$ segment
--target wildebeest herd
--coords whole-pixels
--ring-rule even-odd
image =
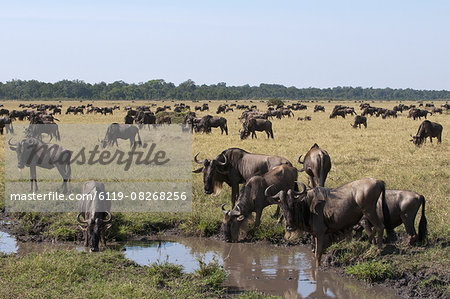
[[[411,191],[387,190],[383,180],[371,178],[360,179],[336,188],[325,188],[325,182],[332,166],[330,155],[315,143],[305,155],[303,161],[297,158],[301,166],[298,170],[288,159],[279,156],[251,153],[239,148],[229,148],[220,153],[216,158],[199,160],[199,153],[194,156],[194,161],[202,166],[194,173],[202,173],[204,194],[218,194],[224,182],[231,187],[231,209],[225,209],[225,205],[220,205],[224,213],[223,230],[226,241],[234,242],[239,241],[250,215],[256,212],[255,227],[259,227],[263,208],[275,204],[282,213],[279,220],[285,222],[285,237],[292,240],[303,232],[309,232],[314,238],[316,263],[319,264],[323,250],[333,242],[345,236],[349,236],[353,230],[365,230],[370,242],[376,243],[381,251],[383,230],[393,239],[393,229],[403,223],[411,243],[424,240],[427,230],[424,196]],[[0,129],[6,128],[6,133],[14,133],[12,122],[18,120],[29,120],[31,124],[25,129],[26,138],[16,143],[9,141],[10,149],[17,152],[19,168],[30,167],[31,188],[37,190],[36,167],[51,169],[56,167],[63,178],[63,191],[67,192],[67,183],[71,175],[70,164],[38,163],[32,159],[27,159],[27,144],[43,143],[41,134],[48,134],[49,142],[61,139],[55,114],[61,114],[62,105],[42,105],[20,106],[27,109],[13,110],[1,109]],[[142,145],[138,130],[153,126],[173,123],[171,114],[163,114],[173,109],[168,105],[157,107],[154,113],[151,104],[134,107],[127,106],[123,124],[114,123],[109,126],[103,140],[99,140],[103,147],[117,145],[117,139],[129,140],[131,147]],[[307,110],[307,106],[301,103],[285,106],[270,106],[263,113],[254,105],[220,104],[216,112],[226,114],[235,110],[243,110],[239,118],[242,128],[239,133],[241,139],[256,138],[256,132],[265,132],[268,139],[274,139],[273,123],[282,119],[294,117],[294,111]],[[432,111],[400,104],[391,109],[373,107],[368,104],[360,104],[361,112],[359,116],[353,107],[336,105],[328,118],[346,117],[350,115],[355,117],[352,127],[367,127],[368,117],[396,118],[398,113],[408,111],[408,117],[415,120],[433,113],[442,113],[442,109],[434,107]],[[85,245],[97,252],[99,243],[105,244],[104,232],[110,225],[113,218],[108,207],[98,208],[95,203],[91,206],[81,207],[77,219],[83,232]],[[182,103],[174,106],[173,111],[183,116],[182,130],[189,132],[210,134],[213,128],[220,128],[221,134],[229,135],[227,119],[222,116],[206,114],[198,117],[197,112],[209,111],[209,104],[197,105],[194,111],[190,111],[190,106]],[[442,125],[426,119],[421,123],[417,132],[410,140],[418,147],[428,138],[436,138],[439,144],[442,140]],[[112,115],[115,110],[120,110],[120,106],[98,107],[88,104],[68,107],[65,114],[82,115],[97,114]],[[83,193],[104,192],[106,187],[100,182],[87,182],[83,187]],[[414,219],[421,206],[422,212],[417,235],[414,225]],[[298,172],[305,172],[308,177],[308,187],[299,181]],[[313,112],[325,112],[325,107],[316,104]],[[63,155],[67,149],[60,147],[58,154]],[[24,165],[25,160],[33,162]],[[448,105],[441,108],[449,110]]]

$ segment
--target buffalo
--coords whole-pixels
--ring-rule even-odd
[[[423,121],[419,127],[417,134],[414,136],[411,135],[412,139],[411,141],[416,145],[418,146],[422,145],[425,141],[428,136],[430,138],[430,142],[432,142],[432,137],[436,137],[438,141],[436,142],[441,143],[441,139],[442,131],[443,127],[440,124],[426,120],[424,121]]]
[[[79,227],[83,232],[84,244],[85,247],[90,247],[90,252],[95,252],[99,251],[99,242],[101,242],[104,247],[106,247],[105,232],[111,226],[112,216],[110,212],[111,206],[111,201],[107,200],[100,200],[101,196],[105,194],[105,189],[104,184],[96,181],[90,181],[83,184],[81,193],[87,196],[86,198],[78,202],[79,213],[77,216],[77,220],[80,224]]]
[[[248,219],[252,212],[256,212],[255,224],[255,228],[259,227],[263,209],[267,206],[273,204],[273,201],[266,200],[265,191],[270,186],[276,193],[282,190],[286,191],[294,188],[298,173],[296,168],[285,164],[273,168],[262,176],[254,176],[248,180],[242,188],[241,188],[237,204],[231,211],[224,209],[225,204],[222,205],[222,209],[225,214],[222,227],[227,242],[237,242],[239,239],[239,234],[241,226]]]
[[[316,266],[319,266],[322,253],[330,244],[334,235],[350,230],[355,225],[359,222],[362,216],[366,216],[376,231],[378,236],[377,241],[379,251],[381,251],[382,245],[382,239],[384,228],[383,222],[378,218],[376,208],[378,200],[381,196],[383,202],[385,199],[385,185],[383,181],[372,178],[368,178],[355,181],[334,189],[330,188],[317,187],[307,191],[305,185],[301,183],[302,191],[298,192],[293,190],[288,190],[288,192],[280,191],[271,197],[266,190],[266,197],[278,204],[282,211],[286,222],[285,226],[286,230],[285,239],[291,239],[297,237],[301,232],[305,231],[311,233],[315,238],[315,254]],[[374,241],[374,233],[370,227],[366,227],[366,231],[370,242]]]
[[[62,189],[65,194],[67,191],[67,183],[70,179],[71,175],[71,170],[70,161],[72,152],[63,148],[62,146],[55,144],[45,143],[36,138],[28,137],[15,144],[11,144],[11,138],[8,142],[10,149],[17,153],[18,164],[18,168],[22,169],[26,166],[30,168],[30,172],[31,192],[35,186],[34,191],[38,191],[36,173],[36,167],[39,167],[47,169],[52,169],[56,167],[63,179]]]
[[[244,150],[237,148],[230,148],[225,150],[214,159],[212,160],[205,159],[200,161],[197,160],[199,153],[195,154],[194,161],[203,166],[192,172],[197,173],[203,173],[204,193],[217,195],[220,191],[224,182],[228,184],[232,188],[231,197],[232,208],[234,208],[237,197],[238,199],[239,185],[245,183],[252,177],[256,175],[263,175],[276,166],[285,164],[292,166],[291,162],[283,157],[250,153]]]
[[[303,162],[301,162],[301,155],[298,159],[298,163],[303,164],[303,168],[299,172],[305,171],[308,176],[308,184],[311,189],[318,186],[324,187],[327,176],[331,168],[331,160],[329,154],[324,150],[320,149],[318,145],[314,144],[306,154]]]

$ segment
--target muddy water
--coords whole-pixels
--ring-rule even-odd
[[[222,265],[229,275],[224,285],[228,287],[231,293],[246,290],[257,290],[270,294],[282,296],[289,298],[396,298],[395,294],[384,288],[378,287],[370,287],[356,280],[343,277],[331,271],[318,271],[314,269],[314,259],[309,246],[280,247],[267,244],[232,244],[210,239],[192,238],[175,238],[162,241],[130,242],[113,247],[123,249],[126,257],[141,265],[148,265],[155,262],[167,262],[183,265],[185,272],[192,272],[198,269],[198,259],[208,262],[215,260]],[[0,232],[0,252],[24,254],[31,252],[43,252],[58,249],[68,249],[83,250],[83,247],[61,243],[56,244],[44,243],[17,243],[8,234]]]
[[[314,259],[309,246],[278,247],[268,244],[232,244],[210,239],[190,238],[178,238],[172,240],[131,243],[126,244],[125,256],[141,265],[147,265],[158,261],[162,262],[166,260],[172,263],[183,265],[186,272],[190,272],[198,268],[198,259],[202,259],[206,262],[216,259],[229,274],[224,285],[237,292],[244,290],[258,290],[270,294],[283,296],[289,298],[396,298],[395,294],[386,289],[379,287],[370,287],[356,280],[346,278],[329,271],[314,271]]]

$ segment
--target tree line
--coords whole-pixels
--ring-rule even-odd
[[[320,99],[330,100],[339,99],[362,100],[435,100],[450,99],[450,91],[403,89],[348,87],[320,88],[307,88],[287,87],[277,84],[261,84],[257,86],[244,85],[240,86],[228,86],[223,82],[211,85],[197,85],[192,80],[188,80],[178,85],[158,79],[148,81],[144,83],[134,83],[130,84],[122,81],[118,81],[111,83],[102,82],[93,84],[87,83],[81,80],[64,80],[53,83],[42,82],[35,80],[14,80],[0,83],[0,99],[26,100],[31,99],[64,99],[109,100],[164,100],[168,99],[179,100],[227,100],[266,99],[275,98],[291,100]]]

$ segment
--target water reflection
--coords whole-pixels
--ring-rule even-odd
[[[199,268],[198,260],[200,259],[207,263],[214,260],[220,263],[229,274],[224,284],[232,291],[257,290],[270,294],[282,296],[286,298],[397,298],[389,289],[378,287],[370,287],[356,280],[347,278],[330,271],[322,271],[315,269],[313,256],[309,246],[301,246],[281,247],[265,244],[226,243],[218,240],[195,238],[177,238],[173,240],[141,242],[133,242],[107,247],[123,250],[126,257],[141,265],[148,265],[155,262],[168,262],[182,265],[185,272],[192,272]],[[23,255],[32,252],[43,252],[61,249],[73,249],[81,251],[83,247],[68,243],[60,243],[54,244],[29,242],[16,244],[16,240],[6,233],[0,231],[0,252]]]

